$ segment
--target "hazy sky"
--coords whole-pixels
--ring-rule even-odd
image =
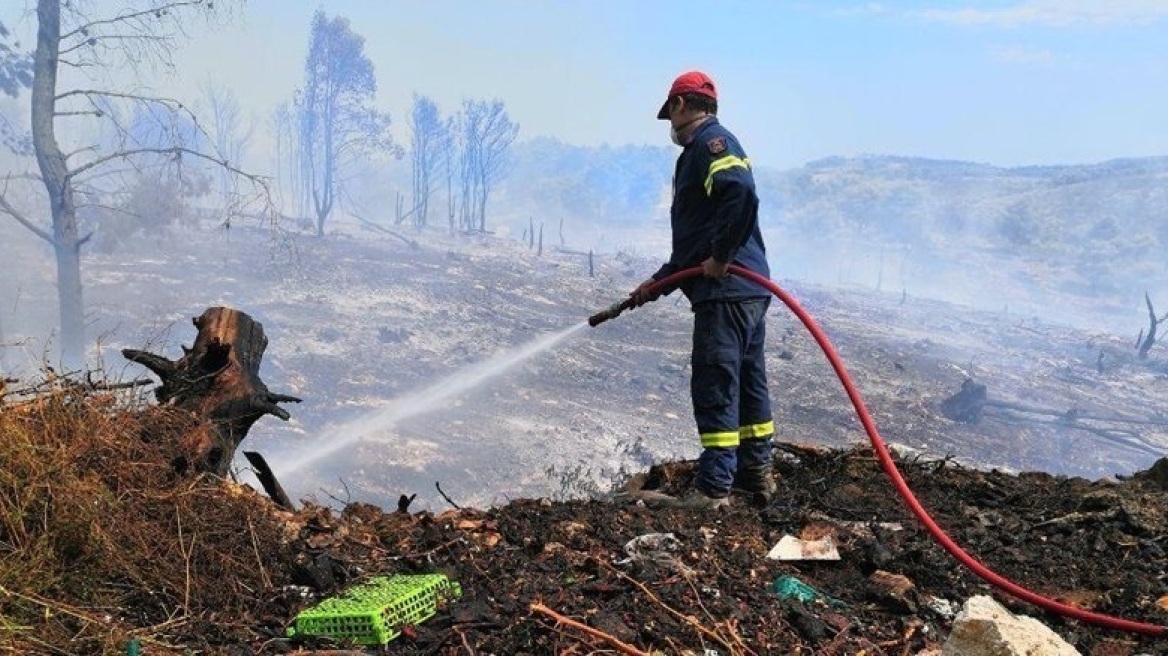
[[[665,125],[654,117],[674,74],[694,67],[708,71],[720,85],[723,121],[737,132],[756,162],[789,168],[823,156],[880,153],[978,161],[1002,165],[1093,162],[1118,157],[1168,154],[1168,0],[1044,0],[859,2],[594,0],[575,2],[480,0],[393,1],[389,0],[250,0],[232,23],[210,30],[198,29],[176,59],[179,76],[159,85],[170,92],[193,97],[198,86],[212,79],[227,85],[261,120],[300,83],[311,15],[318,8],[350,18],[377,69],[380,104],[394,114],[396,135],[404,137],[404,117],[414,92],[432,96],[444,111],[455,109],[463,97],[498,97],[505,101],[524,138],[545,135],[580,144],[668,143]],[[32,0],[2,3],[0,19],[31,36]],[[108,0],[92,0],[97,9],[122,5]]]

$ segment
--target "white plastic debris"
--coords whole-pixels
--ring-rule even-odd
[[[654,556],[663,553],[675,553],[682,545],[673,533],[651,533],[638,536],[628,541],[624,547],[624,551],[630,558],[635,559]]]
[[[615,562],[620,565],[638,562],[650,562],[667,566],[679,572],[690,572],[690,568],[680,561],[675,554],[681,549],[681,543],[673,533],[651,533],[641,535],[628,541],[624,547],[627,558]]]
[[[784,535],[766,556],[768,559],[784,561],[811,560],[819,560],[836,561],[841,559],[834,541],[831,536],[826,536],[813,540],[803,540],[791,535]]]

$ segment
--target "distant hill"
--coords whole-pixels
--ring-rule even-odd
[[[975,163],[883,156],[854,158],[828,158],[788,171],[759,170],[759,185],[776,214],[771,217],[799,232],[815,235],[832,234],[867,235],[884,239],[941,243],[956,239],[971,240],[981,246],[1038,254],[1073,256],[1089,253],[1130,256],[1154,253],[1168,244],[1168,157],[1114,160],[1093,165],[1004,168]]]
[[[828,157],[788,171],[756,166],[764,228],[779,274],[831,283],[856,284],[942,296],[965,301],[986,300],[990,289],[1004,298],[992,302],[1010,306],[1010,291],[1025,291],[1023,301],[1042,307],[1044,289],[1119,303],[1125,308],[1142,302],[1143,289],[1161,293],[1168,305],[1168,157],[1120,159],[1087,165],[1003,167],[980,163],[882,155],[855,157]],[[585,229],[597,232],[642,229],[668,234],[669,185],[676,148],[635,146],[581,147],[539,137],[517,145],[496,206],[503,225],[510,224],[517,237],[530,220],[553,227],[563,218],[578,234]]]
[[[1129,262],[1164,251],[1168,244],[1168,157],[1121,159],[1088,165],[1003,167],[968,162],[876,155],[851,158],[829,157],[790,170],[756,167],[765,225],[796,237],[872,240],[938,246],[955,242],[1006,253],[1095,260],[1099,257],[1123,257]],[[661,224],[667,220],[668,193],[676,149],[650,146],[574,146],[544,137],[517,144],[500,195],[507,204],[500,213],[621,226]]]
[[[1145,288],[1168,308],[1168,303],[1168,172],[1168,157],[1113,160],[1091,165],[1000,167],[975,163],[886,156],[827,158],[787,171],[761,169],[756,172],[764,209],[763,223],[774,237],[772,255],[787,263],[786,274],[830,282],[875,285],[991,306],[1026,308],[1046,315],[1061,304],[1052,294],[1066,294],[1083,300],[1085,311],[1098,307],[1103,314],[1139,308]]]

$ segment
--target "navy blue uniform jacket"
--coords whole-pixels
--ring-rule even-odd
[[[712,255],[719,262],[734,263],[767,277],[769,272],[763,240],[758,224],[758,200],[749,161],[739,142],[714,116],[700,125],[678,158],[675,170],[671,211],[672,251],[670,258],[652,277],[659,280],[680,270],[698,265]],[[733,275],[719,280],[704,277],[690,278],[679,286],[693,305],[713,301],[768,297],[769,292],[753,282]]]

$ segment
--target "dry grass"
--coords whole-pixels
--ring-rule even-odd
[[[0,651],[27,654],[124,654],[129,640],[139,638],[152,654],[181,653],[175,645],[216,639],[231,631],[242,632],[274,586],[285,583],[287,555],[271,505],[250,490],[210,477],[179,477],[170,466],[182,435],[200,425],[196,417],[172,408],[144,405],[114,392],[51,378],[30,394],[0,396]]]

